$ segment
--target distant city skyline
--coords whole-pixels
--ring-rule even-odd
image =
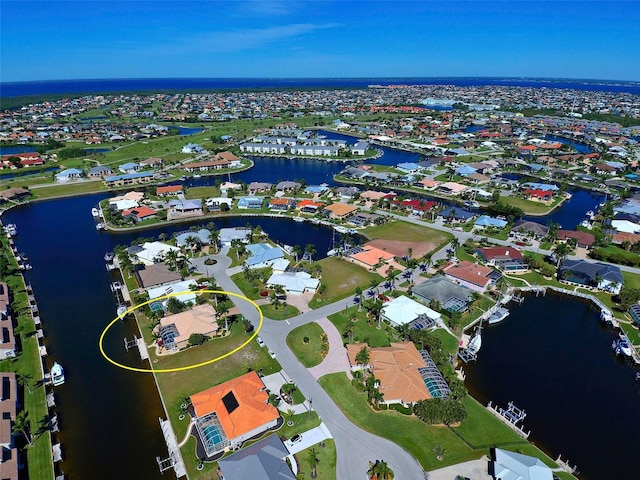
[[[248,78],[405,77],[514,77],[590,79],[640,81],[640,9],[637,2],[564,1],[559,2],[375,1],[212,1],[208,2],[128,1],[24,1],[0,0],[0,82],[111,78]]]

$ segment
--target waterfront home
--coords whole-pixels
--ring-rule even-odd
[[[82,170],[72,168],[61,171],[54,176],[56,182],[62,183],[82,178],[83,174]]]
[[[517,220],[510,232],[515,235],[530,236],[537,238],[542,238],[546,236],[549,231],[549,227],[545,225],[535,222],[524,220]]]
[[[630,233],[640,233],[640,215],[636,215],[625,213],[616,213],[611,222],[611,228],[612,228],[619,232]]]
[[[369,270],[373,270],[378,266],[389,262],[395,258],[394,254],[372,246],[364,246],[366,247],[356,249],[357,251],[345,257],[354,263],[355,263]]]
[[[637,327],[640,327],[640,304],[633,304],[629,309],[629,313],[634,323]]]
[[[280,181],[276,186],[276,190],[279,192],[289,192],[298,191],[302,186],[302,184],[298,182],[294,181]]]
[[[6,202],[10,201],[15,202],[20,201],[26,198],[31,196],[30,191],[23,188],[17,187],[13,187],[0,191],[0,202]]]
[[[110,188],[117,187],[121,187],[130,185],[134,185],[151,182],[155,179],[155,174],[152,172],[136,172],[138,173],[125,174],[121,175],[109,176],[104,178],[105,185]]]
[[[170,245],[162,242],[154,241],[156,242],[146,242],[141,246],[141,250],[135,254],[139,262],[145,265],[151,265],[159,261],[163,261],[169,251],[174,251],[179,252],[179,248]]]
[[[318,210],[324,206],[324,204],[317,202],[315,202],[309,199],[304,199],[296,204],[295,208],[299,210],[303,213],[314,214],[318,213]]]
[[[237,209],[245,209],[254,210],[261,209],[265,197],[250,197],[247,196],[238,198]]]
[[[247,440],[277,426],[281,417],[276,407],[269,403],[269,393],[261,379],[254,370],[241,376],[190,396],[195,418],[195,427],[205,454],[208,457],[231,446],[238,446]],[[216,431],[217,435],[211,435],[212,431]],[[251,479],[256,471],[252,470]]]
[[[200,162],[196,162],[188,164],[183,167],[186,171],[193,173],[194,172],[204,172],[217,170],[221,170],[226,168],[230,168],[230,162],[225,159],[218,159],[214,160],[208,160]]]
[[[553,480],[555,477],[551,468],[547,466],[538,458],[497,448],[494,448],[493,457],[491,464],[491,469],[493,472],[494,478],[498,479],[539,480]]]
[[[356,206],[338,202],[327,206],[322,211],[329,216],[329,218],[338,220],[345,219],[352,214],[358,210]]]
[[[354,155],[358,155],[362,156],[366,154],[366,152],[369,148],[369,144],[368,142],[363,140],[360,140],[355,143],[355,145],[351,147],[351,153]]]
[[[0,319],[6,319],[9,313],[11,305],[10,297],[11,297],[9,288],[7,282],[0,282]]]
[[[383,320],[389,321],[392,325],[396,327],[408,324],[409,328],[422,329],[430,328],[436,325],[441,319],[441,314],[426,306],[413,300],[406,296],[402,295],[386,303],[383,307],[381,313]]]
[[[444,268],[444,273],[447,278],[460,284],[465,287],[483,294],[489,286],[496,283],[501,277],[500,273],[488,267],[467,261],[462,261],[458,263],[450,265]]]
[[[274,288],[278,286],[282,287],[286,293],[290,294],[299,295],[308,292],[316,292],[320,284],[320,280],[313,277],[308,273],[300,271],[298,272],[291,272],[273,273],[269,278],[266,283],[267,288]]]
[[[18,389],[16,374],[12,372],[0,372],[0,447],[2,451],[2,456],[0,466],[0,471],[3,479],[16,480],[20,478],[18,472],[22,465],[20,461],[18,449],[12,432],[19,404]]]
[[[234,240],[238,240],[244,243],[248,243],[250,240],[252,234],[252,230],[248,228],[235,227],[231,228],[221,228],[219,231],[219,242],[224,246],[230,246]]]
[[[204,215],[200,199],[193,199],[189,200],[185,199],[178,199],[169,201],[169,208],[167,214],[167,219],[171,220],[200,217]]]
[[[164,262],[154,263],[156,264],[147,265],[142,269],[136,269],[136,275],[139,283],[142,288],[158,287],[181,281],[181,275],[179,272],[170,270],[168,266]]]
[[[442,218],[446,221],[450,223],[465,222],[471,219],[475,216],[475,213],[467,210],[464,210],[458,207],[449,207],[442,210],[438,213],[438,217]]]
[[[457,196],[461,194],[470,187],[454,182],[446,182],[438,185],[438,190],[446,194],[450,195]]]
[[[375,214],[368,213],[362,212],[357,212],[348,219],[349,223],[357,227],[362,227],[375,224],[383,218],[382,216]]]
[[[595,241],[595,236],[589,232],[558,229],[557,234],[557,240],[560,241],[571,242],[575,242],[578,247],[582,248],[591,249]]]
[[[294,155],[302,155],[325,156],[334,157],[338,156],[340,148],[336,146],[308,145],[295,145],[290,147],[290,152]]]
[[[160,186],[156,188],[156,196],[161,197],[176,195],[183,193],[183,185],[169,185],[167,186]]]
[[[474,222],[474,226],[479,228],[483,228],[488,227],[501,229],[505,227],[509,223],[505,220],[492,217],[486,215],[482,215]]]
[[[261,193],[270,191],[273,187],[273,183],[261,182],[252,182],[247,186],[247,190],[250,195],[254,195],[257,193]]]
[[[594,263],[583,260],[575,260],[565,259],[558,270],[558,278],[571,283],[595,287],[601,290],[615,294],[619,294],[624,284],[624,279],[621,270],[618,266],[598,262]]]
[[[526,190],[528,189],[548,191],[555,192],[559,192],[559,187],[555,185],[551,184],[534,182],[526,182],[522,184],[521,183],[520,187]]]
[[[322,183],[324,184],[316,185],[309,185],[305,187],[304,192],[304,193],[308,194],[317,195],[321,195],[326,192],[329,188],[328,184]]]
[[[499,246],[497,247],[488,247],[475,249],[475,253],[488,265],[493,266],[509,273],[523,273],[529,271],[529,267],[524,261],[520,251],[511,247]]]
[[[463,164],[454,171],[458,175],[465,177],[472,174],[477,173],[477,169],[474,168],[467,164]]]
[[[213,212],[218,211],[224,210],[223,209],[222,205],[226,205],[226,209],[229,210],[232,208],[234,199],[229,197],[214,197],[206,199],[205,204],[209,211]]]
[[[160,297],[174,293],[182,293],[181,295],[177,295],[174,297],[180,302],[184,304],[195,303],[196,297],[195,289],[197,288],[197,282],[193,279],[188,279],[161,286],[151,288],[147,290],[150,300],[153,300]],[[162,306],[166,308],[168,297],[161,300]]]
[[[283,211],[285,212],[295,207],[297,202],[293,199],[287,198],[273,198],[269,201],[268,206],[269,210],[274,211]]]
[[[157,330],[159,337],[157,341],[158,345],[170,351],[177,351],[188,347],[189,339],[191,335],[198,334],[211,337],[218,335],[220,328],[216,319],[216,312],[211,304],[202,304],[182,312],[164,317],[160,321]]]
[[[230,455],[218,460],[218,465],[222,473],[224,480],[295,480],[296,478],[288,464],[285,460],[290,454],[277,434],[273,434]]]
[[[270,143],[264,143],[246,142],[241,144],[240,145],[240,150],[245,153],[270,154],[286,154],[288,146],[284,144]]]
[[[529,200],[538,201],[548,203],[553,200],[553,191],[548,191],[536,189],[526,189],[524,193],[525,198]]]
[[[136,163],[132,162],[128,162],[119,166],[118,169],[121,173],[126,174],[135,173],[142,169],[142,166]]]
[[[359,365],[355,358],[365,344],[347,344],[347,355],[353,372],[367,367],[374,375],[379,384],[378,389],[383,395],[382,403],[387,405],[400,403],[407,407],[416,402],[436,397],[446,398],[450,392],[449,387],[426,351],[418,351],[412,342],[394,342],[388,347],[382,347],[368,348],[369,356],[369,365]]]
[[[201,245],[208,245],[211,240],[211,231],[204,228],[196,230],[191,230],[185,231],[180,233],[175,236],[176,245],[180,247],[189,246],[189,239],[194,239],[196,243],[198,243]]]
[[[335,195],[340,198],[341,202],[347,202],[353,198],[355,194],[359,192],[359,188],[354,186],[345,187],[345,186],[335,187]]]
[[[135,208],[139,206],[139,201],[131,199],[127,199],[120,197],[116,197],[109,200],[109,208],[114,210],[121,211],[129,210]]]
[[[113,170],[107,166],[101,165],[93,167],[87,172],[87,177],[93,179],[100,179],[109,176],[113,176]]]
[[[273,247],[266,243],[249,244],[246,248],[249,254],[249,256],[245,262],[245,263],[248,268],[255,269],[270,267],[278,260],[285,258],[285,253],[280,246]]]
[[[157,211],[151,208],[144,206],[139,206],[129,209],[123,210],[121,213],[122,217],[130,219],[137,223],[144,220],[151,219],[156,217],[158,213]]]

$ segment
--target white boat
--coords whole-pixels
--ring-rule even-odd
[[[482,342],[481,335],[480,331],[478,330],[474,336],[470,339],[468,344],[467,347],[467,352],[468,352],[473,355],[477,354],[481,347]]]
[[[113,261],[114,257],[114,253],[112,252],[106,252],[104,256],[104,260],[108,262],[109,262]]]
[[[96,224],[96,230],[100,231],[105,230],[107,228],[105,223],[101,222]]]
[[[112,283],[111,282],[110,288],[112,292],[116,292],[114,291],[118,290],[122,289],[122,285],[120,282],[116,281]]]
[[[17,228],[15,224],[8,224],[5,226],[5,230],[9,238],[17,235]]]
[[[346,227],[340,226],[335,225],[333,228],[339,233],[345,234],[348,233],[348,229]]]
[[[488,324],[493,324],[498,323],[505,319],[509,314],[508,310],[504,308],[498,308],[488,319]]]
[[[124,305],[118,305],[117,310],[117,315],[118,317],[122,315],[127,311],[127,307]]]
[[[91,209],[92,216],[95,217],[99,217],[100,215],[100,213],[98,209],[94,207],[94,208]]]
[[[58,386],[64,384],[65,380],[64,371],[61,365],[54,361],[51,371],[51,378],[53,386]]]
[[[293,217],[293,220],[297,222],[301,222],[300,223],[305,221],[305,219],[300,217]]]
[[[619,336],[620,337],[617,343],[619,349],[621,353],[628,357],[632,357],[631,347],[627,338],[624,334],[620,333]]]

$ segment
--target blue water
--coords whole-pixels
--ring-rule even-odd
[[[203,428],[203,432],[205,436],[207,443],[211,446],[215,445],[219,443],[224,440],[224,438],[215,425],[208,425]]]
[[[169,125],[168,127],[173,129],[177,129],[179,133],[180,136],[186,136],[191,135],[205,131],[201,128],[191,128],[182,126],[174,125]]]
[[[465,133],[473,133],[484,130],[487,130],[488,128],[487,126],[479,125],[468,125],[464,130]]]
[[[86,153],[91,155],[92,154],[105,153],[111,151],[111,149],[109,148],[85,148],[84,150]]]
[[[11,170],[11,173],[0,173],[0,180],[5,180],[14,179],[26,176],[38,174],[42,174],[44,172],[57,172],[59,169],[59,167],[48,167],[48,168],[37,170],[30,168],[24,168],[16,170]]]
[[[7,155],[19,153],[33,152],[37,151],[35,147],[30,145],[12,145],[10,146],[0,146],[0,155]]]
[[[6,82],[0,84],[0,97],[12,97],[24,95],[106,92],[152,91],[173,90],[198,90],[272,88],[362,88],[372,84],[387,85],[409,84],[413,85],[504,86],[559,88],[582,90],[620,92],[640,94],[640,83],[599,80],[515,78],[465,77],[434,77],[378,78],[367,78],[233,78],[166,78],[144,79],[105,79],[59,80],[20,82]]]
[[[605,195],[603,194],[582,189],[574,189],[570,191],[572,198],[566,201],[558,208],[545,217],[526,216],[523,218],[536,222],[546,224],[551,221],[562,226],[563,229],[574,230],[577,225],[585,218],[585,215],[588,210],[597,210],[598,205],[605,200]]]
[[[564,137],[557,136],[553,135],[545,135],[545,139],[550,141],[559,142],[565,145],[569,145],[573,147],[578,153],[584,154],[593,153],[593,151],[589,145],[571,140]]]

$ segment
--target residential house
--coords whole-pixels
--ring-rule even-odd
[[[196,240],[200,245],[209,245],[211,241],[211,231],[204,228],[196,230],[190,230],[179,233],[175,238],[177,247],[182,247],[187,246],[191,243],[187,240],[191,238]]]
[[[337,202],[339,203],[334,203],[324,208],[323,212],[327,213],[331,219],[339,219],[337,220],[346,219],[350,215],[358,210],[356,206]]]
[[[524,193],[525,198],[536,201],[545,202],[551,202],[553,199],[553,191],[548,191],[536,189],[527,189]]]
[[[204,215],[201,203],[201,200],[197,199],[185,200],[187,199],[180,199],[178,200],[171,200],[169,203],[169,209],[167,215],[167,220],[172,220],[186,218],[200,217]]]
[[[467,210],[464,210],[458,207],[448,207],[438,213],[438,217],[442,218],[446,221],[453,223],[458,222],[465,222],[471,219],[475,216],[475,213]]]
[[[11,201],[16,202],[27,198],[31,196],[31,192],[29,190],[18,187],[12,187],[7,189],[0,191],[0,202],[4,202]]]
[[[180,302],[184,304],[194,304],[197,296],[194,289],[197,288],[197,282],[193,279],[189,279],[165,285],[151,288],[147,290],[150,300],[154,300],[172,294],[178,294],[171,297],[161,299],[163,300],[158,300],[165,308],[169,298],[175,298]]]
[[[383,395],[382,403],[389,405],[399,403],[408,406],[419,401],[437,397],[446,398],[450,392],[449,387],[426,351],[418,351],[412,342],[394,342],[388,347],[382,347],[368,348],[370,360],[368,366],[374,375],[379,384],[378,389]],[[363,347],[363,344],[347,344],[347,354],[352,370],[360,369],[364,366],[357,363],[356,357]]]
[[[578,260],[565,259],[558,270],[558,277],[563,280],[573,283],[595,287],[601,290],[615,294],[619,294],[624,284],[624,279],[621,271],[618,266],[598,262],[594,263],[582,259]]]
[[[481,293],[485,292],[487,288],[501,278],[501,274],[488,267],[467,261],[462,261],[458,263],[450,265],[443,270],[446,277],[470,289]]]
[[[175,251],[179,253],[180,249],[171,245],[161,242],[146,242],[140,247],[142,248],[136,255],[137,260],[144,265],[151,265],[158,262],[163,261],[169,251]]]
[[[136,163],[132,162],[128,162],[128,163],[123,164],[118,167],[119,171],[124,174],[129,174],[138,172],[142,167],[142,166]]]
[[[280,197],[280,198],[276,197],[271,199],[268,204],[268,208],[272,211],[283,211],[285,212],[293,208],[295,208],[296,202],[294,199]]]
[[[616,213],[611,221],[611,227],[619,232],[628,233],[640,233],[640,215],[636,215],[625,213]]]
[[[362,156],[366,154],[366,152],[369,148],[369,143],[365,141],[361,140],[360,140],[355,143],[355,145],[351,147],[351,153],[354,155],[358,155]]]
[[[102,178],[113,175],[113,170],[107,166],[101,165],[93,167],[87,172],[87,177],[93,179],[97,179]]]
[[[355,250],[357,251],[347,256],[350,261],[364,267],[369,270],[375,269],[378,265],[390,262],[395,256],[393,254],[381,249],[371,246],[366,246]]]
[[[55,174],[55,178],[56,182],[62,183],[82,178],[83,174],[82,170],[71,168],[72,169],[67,169]]]
[[[208,160],[200,162],[189,163],[183,167],[186,171],[193,173],[194,172],[205,172],[210,171],[221,170],[226,168],[230,168],[230,162],[225,159],[218,159],[216,160]]]
[[[524,220],[519,220],[513,225],[515,226],[511,229],[511,233],[523,236],[527,236],[530,235],[537,238],[541,238],[546,237],[549,231],[549,227],[545,225],[535,222]]]
[[[261,193],[270,191],[273,187],[273,184],[265,182],[252,182],[248,185],[247,190],[250,195],[254,195],[257,193]]]
[[[296,209],[300,210],[301,213],[314,214],[318,213],[318,210],[322,208],[324,204],[317,202],[315,202],[309,199],[303,199],[296,204]]]
[[[402,295],[388,302],[384,305],[381,313],[383,320],[389,321],[395,327],[407,325],[411,328],[419,329],[430,328],[434,326],[441,321],[441,314],[426,306],[413,300],[406,296]]]
[[[286,293],[298,295],[308,292],[316,292],[320,284],[320,280],[312,277],[311,275],[305,272],[300,271],[298,272],[293,272],[275,273],[271,275],[267,281],[267,288],[273,288],[280,285]]]
[[[213,197],[206,199],[205,204],[207,206],[208,210],[212,212],[224,210],[222,209],[225,208],[228,210],[232,210],[234,199],[229,197]],[[226,205],[226,207],[222,207],[222,205]]]
[[[553,480],[555,477],[551,468],[546,465],[538,458],[497,448],[494,448],[493,460],[491,463],[491,468],[493,476],[496,480]]]
[[[166,196],[183,194],[183,185],[169,185],[167,186],[160,186],[156,188],[156,196],[162,197]]]
[[[230,455],[218,460],[218,464],[223,476],[224,480],[295,480],[296,478],[285,460],[290,454],[278,435],[273,434]]]
[[[181,276],[179,272],[170,270],[168,266],[163,262],[144,266],[145,268],[136,270],[136,274],[140,285],[144,288],[157,287],[167,285],[181,280]]]
[[[285,254],[281,247],[277,246],[273,247],[266,243],[249,244],[246,248],[250,255],[245,262],[248,268],[256,269],[270,267],[278,260],[284,258]]]
[[[484,228],[488,227],[501,229],[505,227],[509,223],[505,220],[492,217],[486,215],[482,215],[474,222],[474,226],[480,228]]]
[[[198,305],[189,310],[161,318],[157,331],[159,337],[157,341],[158,346],[170,351],[177,351],[188,347],[190,335],[199,334],[207,336],[214,336],[218,335],[220,328],[216,320],[216,312],[211,304],[207,304]]]
[[[261,209],[265,197],[248,197],[238,197],[237,209],[247,209],[252,210]]]
[[[280,181],[276,186],[276,190],[279,192],[289,192],[298,191],[302,186],[302,184],[298,182],[292,181]]]
[[[469,188],[464,185],[454,182],[446,182],[438,185],[438,190],[446,194],[456,196],[461,194]]]
[[[151,208],[144,206],[139,206],[129,209],[123,210],[121,213],[124,218],[128,218],[132,219],[136,223],[145,220],[155,218],[159,212]]]
[[[557,239],[560,241],[575,242],[578,247],[588,249],[592,248],[595,241],[595,236],[589,232],[581,231],[576,231],[559,229],[557,232]]]
[[[18,386],[16,374],[12,372],[0,372],[0,451],[1,455],[0,460],[0,473],[2,479],[13,480],[19,480],[19,467],[22,468],[17,447],[14,438],[12,431],[19,405]]]
[[[252,234],[252,230],[248,228],[234,227],[232,228],[221,228],[219,232],[219,242],[224,246],[230,246],[234,240],[239,240],[245,244],[249,242]]]
[[[205,149],[201,146],[197,144],[193,143],[190,143],[181,148],[181,153],[192,154],[197,153],[201,153],[205,152]]]
[[[348,218],[348,222],[357,227],[362,227],[376,224],[377,221],[382,218],[380,215],[367,213],[363,212],[358,212]]]
[[[111,188],[116,187],[121,187],[130,185],[134,185],[151,182],[155,179],[155,174],[152,172],[138,172],[134,173],[121,175],[109,176],[104,178],[104,181],[107,187]]]
[[[488,247],[475,249],[476,254],[488,265],[493,266],[509,273],[520,273],[527,272],[529,269],[528,265],[524,262],[521,252],[515,248],[504,246],[500,246],[498,247]]]
[[[195,394],[190,397],[194,412],[196,431],[204,448],[205,453],[208,457],[231,446],[240,445],[245,441],[265,431],[276,427],[280,418],[279,410],[269,402],[269,393],[261,379],[254,370],[241,376],[216,386]],[[218,432],[218,436],[210,436],[204,433],[210,431],[209,425],[214,425]],[[253,463],[250,478],[260,473]]]
[[[633,304],[629,309],[629,313],[634,323],[637,327],[640,327],[640,304]]]

